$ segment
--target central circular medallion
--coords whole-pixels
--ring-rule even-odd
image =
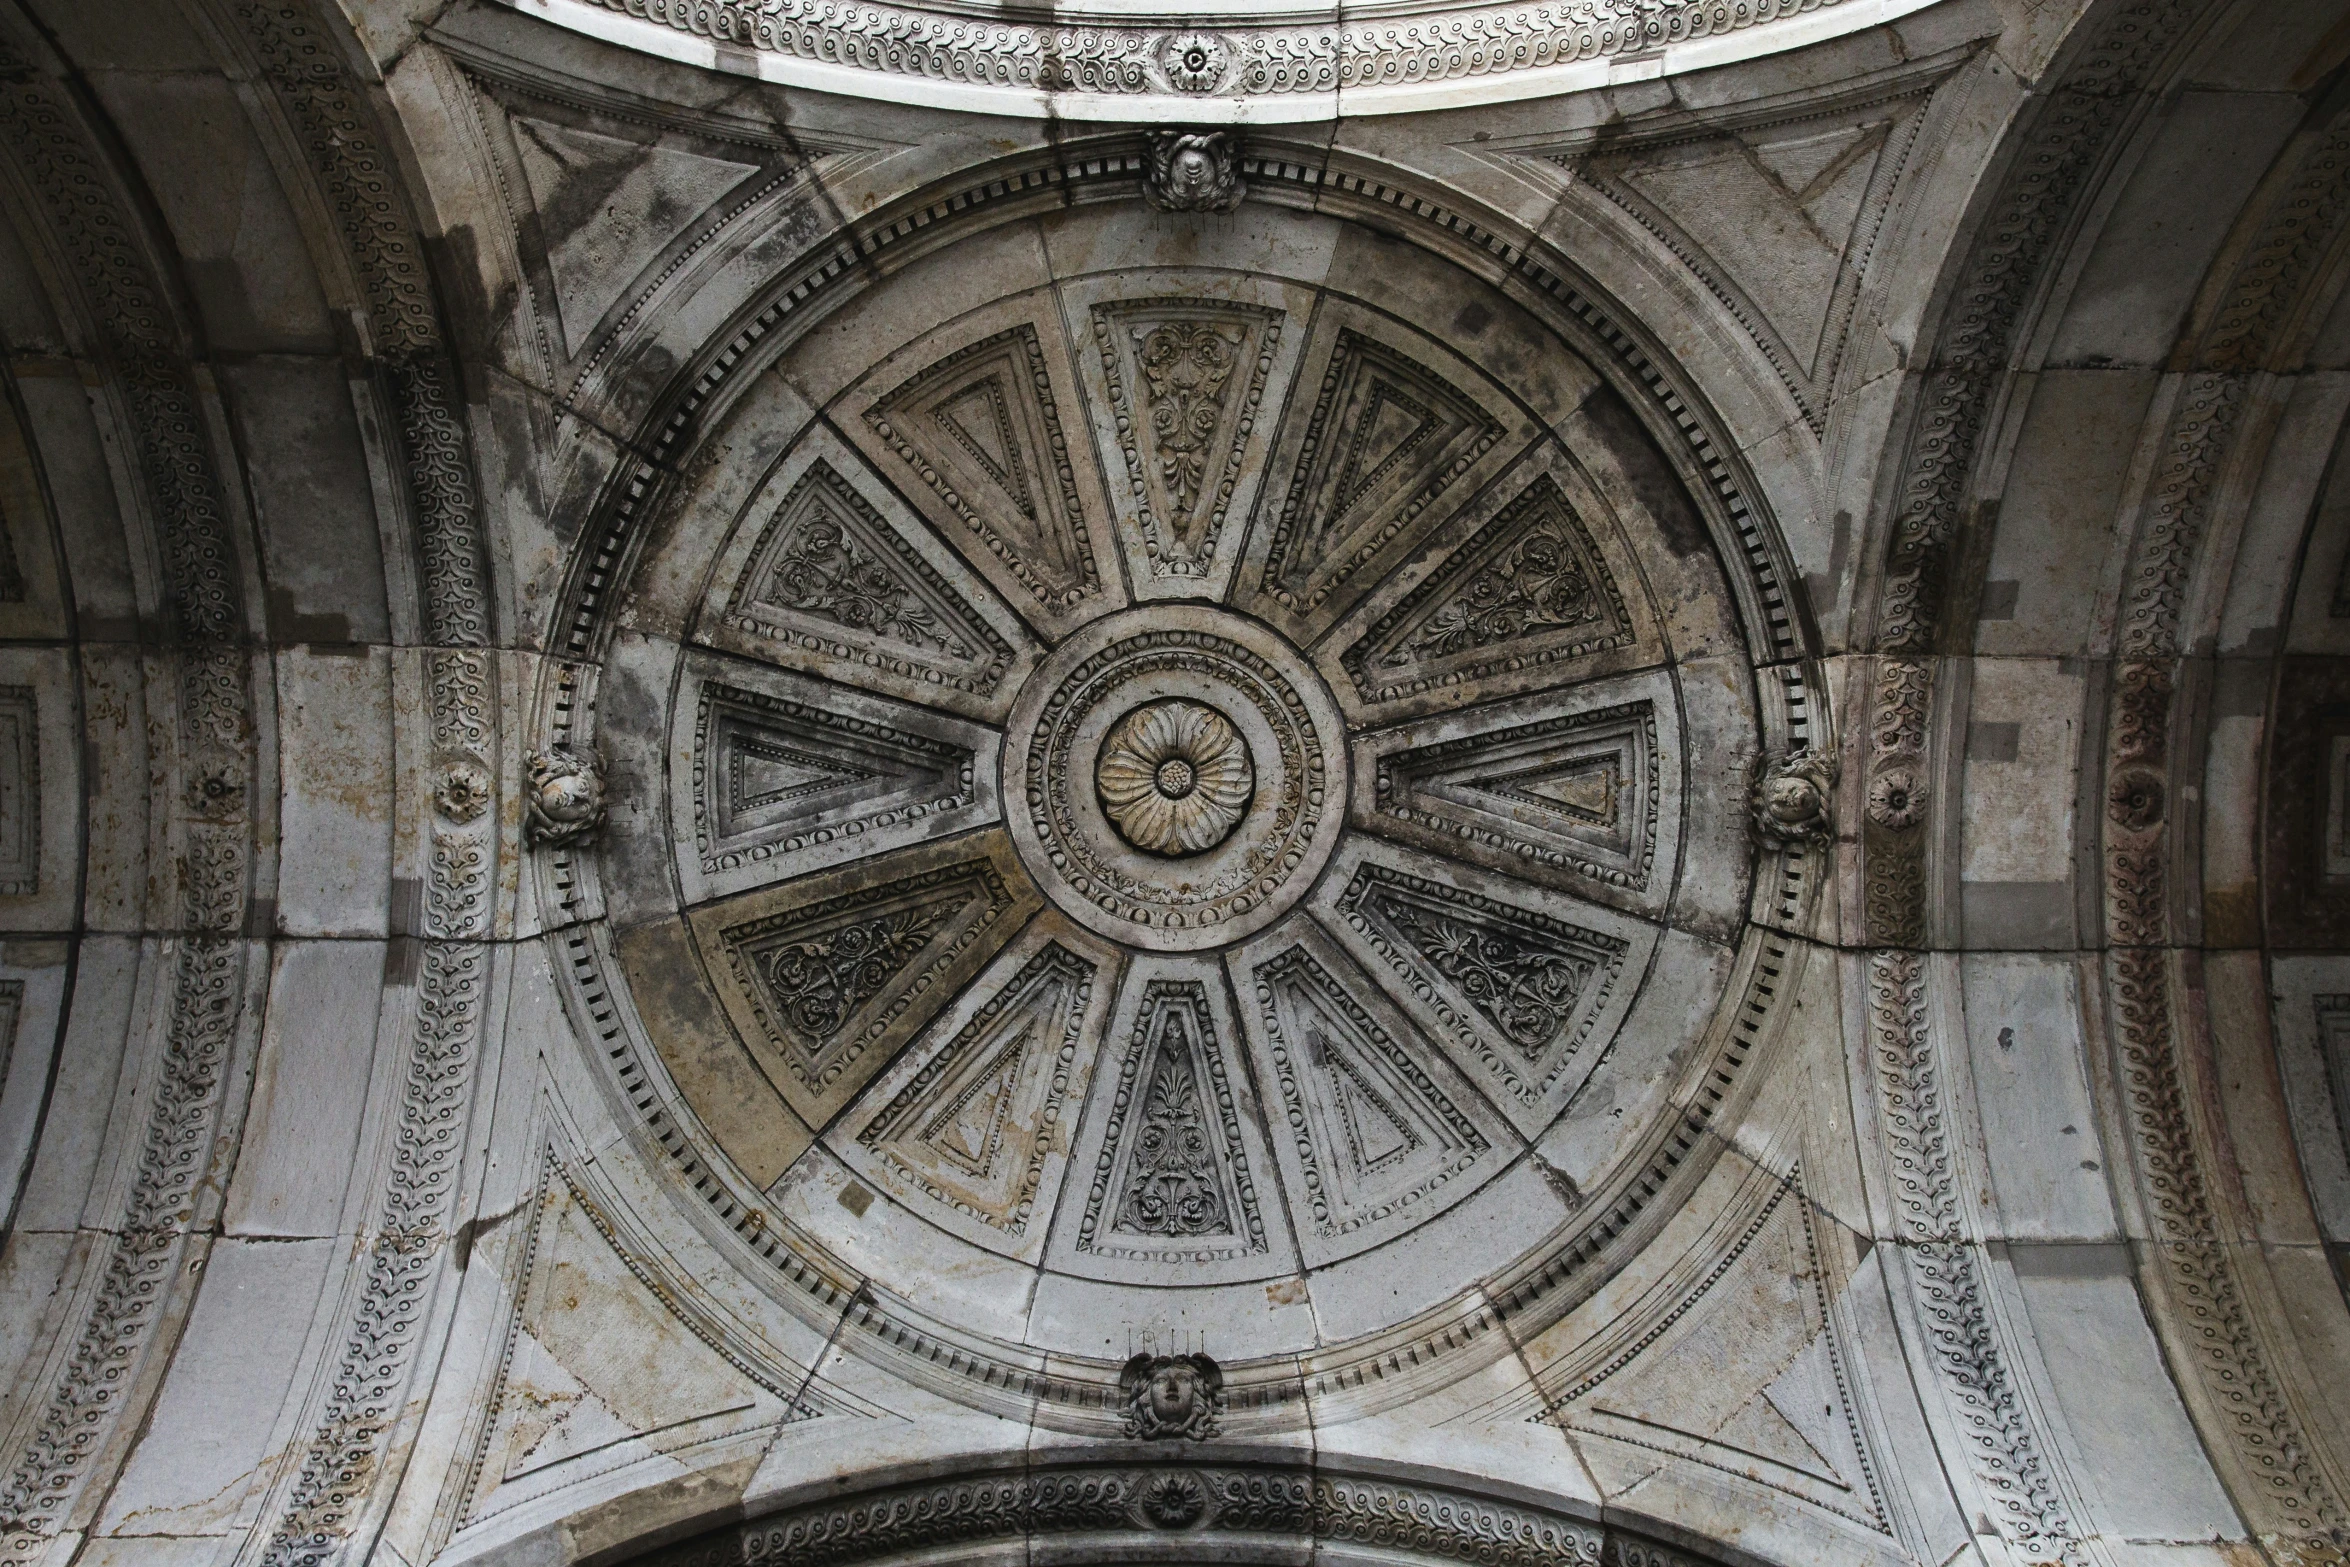
[[[1194,603],[1133,609],[1095,622],[1061,644],[1025,686],[1008,723],[1004,770],[1012,839],[1047,896],[1082,924],[1125,943],[1162,950],[1198,950],[1238,940],[1277,919],[1311,886],[1337,843],[1345,813],[1346,746],[1338,709],[1320,679],[1295,647],[1257,622]]]
[[[1173,857],[1199,854],[1221,844],[1241,821],[1255,789],[1255,771],[1240,731],[1216,709],[1178,698],[1139,707],[1120,720],[1103,743],[1095,768],[1096,788],[1109,819],[1129,843],[1148,852]]]

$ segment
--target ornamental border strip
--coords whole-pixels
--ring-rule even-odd
[[[1239,15],[1189,15],[1173,26],[1107,15],[1039,25],[968,13],[951,4],[833,3],[829,0],[577,0],[531,13],[620,47],[794,85],[893,102],[937,102],[942,91],[960,106],[1003,112],[1132,119],[1140,113],[1195,119],[1298,120],[1331,112],[1349,94],[1366,100],[1366,112],[1507,100],[1601,84],[1623,71],[1645,76],[1757,57],[1895,21],[1935,0],[1522,0],[1501,4],[1426,3],[1375,17],[1349,16],[1334,6],[1326,19],[1264,23]]]
[[[1371,1548],[1410,1560],[1473,1563],[1481,1567],[1714,1567],[1714,1561],[1605,1522],[1525,1499],[1532,1486],[1510,1496],[1338,1467],[1322,1461],[1189,1461],[1190,1445],[1160,1456],[1088,1462],[1046,1460],[950,1477],[885,1482],[843,1497],[829,1497],[716,1528],[632,1558],[627,1567],[833,1567],[915,1557],[934,1560],[941,1549],[993,1541],[1050,1540],[1055,1559],[1072,1562],[1154,1560],[1185,1549],[1205,1556],[1295,1542]]]

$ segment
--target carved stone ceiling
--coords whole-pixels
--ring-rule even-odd
[[[1108,1378],[1142,1331],[1210,1350],[1275,1425],[1293,1420],[1296,1357],[1337,1363],[1433,1332],[1577,1248],[1606,1250],[1688,1151],[1682,1128],[1740,960],[1752,859],[1742,805],[1762,722],[1731,593],[1696,504],[1627,404],[1556,330],[1476,279],[1363,229],[1301,214],[1260,213],[1233,239],[1176,238],[1132,207],[1054,224],[1045,247],[970,241],[894,277],[801,341],[723,421],[636,579],[636,608],[596,696],[599,742],[648,819],[614,843],[602,879],[638,1012],[729,1182],[711,1211],[766,1243],[782,1296],[798,1270],[868,1278],[905,1332],[951,1338],[980,1366],[1053,1356],[1077,1380]],[[1462,1371],[1500,1349],[1494,1344],[1426,1351]]]

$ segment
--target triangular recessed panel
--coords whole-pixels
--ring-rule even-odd
[[[1455,1059],[1481,1075],[1506,1104],[1527,1113],[1544,1104],[1590,1044],[1594,1026],[1620,982],[1631,943],[1625,939],[1365,859],[1336,898],[1333,909],[1408,994],[1423,1000],[1458,1048]]]
[[[918,1070],[859,1134],[858,1143],[897,1177],[934,1201],[1017,1240],[1031,1225],[1046,1163],[1053,1150],[1089,1013],[1096,966],[1057,942],[1048,942]]]
[[[585,349],[598,323],[678,236],[760,168],[756,162],[739,162],[681,148],[604,134],[547,119],[511,114],[515,148],[542,236],[568,351],[576,355]]]
[[[1230,547],[1231,508],[1282,328],[1283,312],[1240,302],[1171,297],[1129,301],[1096,307],[1091,315],[1145,569],[1151,578],[1210,579]]]
[[[1372,337],[1341,329],[1306,427],[1289,488],[1267,549],[1263,574],[1264,591],[1292,613],[1309,613],[1366,566],[1392,538],[1455,486],[1504,432],[1501,422],[1435,371]]]
[[[1554,479],[1546,473],[1533,481],[1365,633],[1346,654],[1342,664],[1365,704],[1391,702],[1502,671],[1517,671],[1584,658],[1633,644],[1635,633],[1626,602],[1590,532]]]
[[[1255,966],[1253,977],[1263,1035],[1297,1175],[1289,1195],[1301,1233],[1332,1244],[1437,1200],[1440,1188],[1461,1177],[1494,1147],[1474,1120],[1455,1103],[1427,1070],[1304,945],[1293,945]]]
[[[1035,326],[1023,323],[953,352],[886,394],[864,415],[876,434],[924,480],[982,547],[1039,603],[1066,609],[1102,588],[1069,446]]]
[[[725,619],[735,630],[781,640],[850,669],[875,667],[906,680],[988,696],[1001,684],[1015,654],[1012,645],[831,466],[819,459],[793,484],[762,531],[727,605]]]
[[[821,1124],[887,1061],[1018,928],[1037,903],[1026,877],[1006,864],[1001,844],[985,839],[979,848],[943,845],[900,856],[863,868],[817,876],[764,893],[695,911],[690,917],[728,1011],[787,1099],[812,1124]]]
[[[1822,1252],[1809,1199],[1791,1179],[1768,1190],[1725,1254],[1704,1262],[1703,1271],[1593,1340],[1541,1378],[1551,1407],[1545,1419],[1600,1442],[1590,1448],[1604,1484],[1619,1490],[1679,1459],[1787,1494],[1881,1533],[1892,1533],[1865,1446],[1831,1303],[1852,1265]]]
[[[1374,825],[1439,852],[1466,853],[1499,868],[1568,876],[1634,892],[1648,887],[1656,848],[1659,765],[1654,707],[1644,700],[1388,752],[1375,759]]]
[[[1814,374],[1846,256],[1891,125],[1879,120],[1851,126],[1773,128],[1723,140],[1710,158],[1697,147],[1649,165],[1627,164],[1616,176],[1653,202],[1733,278],[1790,347],[1803,374]]]
[[[970,807],[977,795],[974,749],[929,732],[887,724],[847,712],[844,704],[823,705],[709,681],[701,689],[692,777],[697,848],[705,874],[736,868],[752,856],[788,852],[810,836],[853,836],[912,818]]]
[[[1854,331],[1862,286],[1919,135],[1931,89],[1913,86],[1837,115],[1805,114],[1694,137],[1681,133],[1654,140],[1619,138],[1603,151],[1537,150],[1619,205],[1685,263],[1770,360],[1815,435],[1820,434],[1845,361],[1862,335]]]
[[[1123,1050],[1093,1185],[1094,1195],[1077,1230],[1076,1250],[1107,1256],[1167,1262],[1220,1260],[1265,1253],[1269,1243],[1245,1144],[1233,1073],[1204,984],[1187,980],[1155,980],[1147,984]]]

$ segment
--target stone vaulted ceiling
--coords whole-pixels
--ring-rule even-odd
[[[1609,0],[1296,12],[607,0],[0,0],[0,1554],[63,1566],[1229,1561],[1689,1567],[2304,1567],[2350,1555],[2350,478],[2350,25],[2335,0]]]

